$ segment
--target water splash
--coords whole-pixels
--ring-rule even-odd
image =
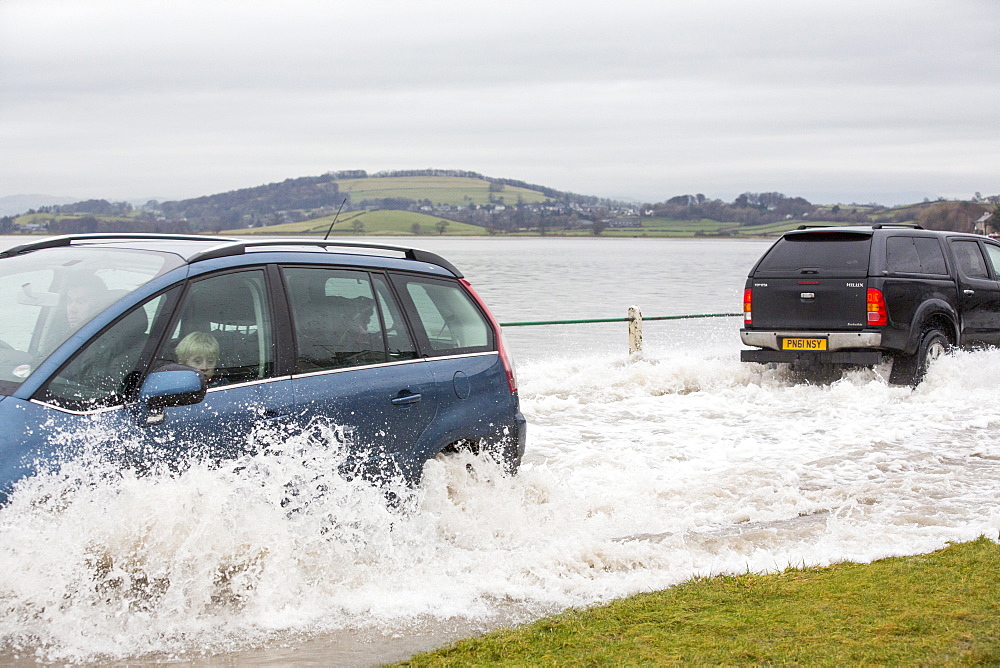
[[[1000,447],[993,436],[1000,421],[1000,389],[995,387],[1000,351],[959,353],[936,362],[919,389],[889,386],[875,371],[853,371],[832,384],[798,384],[786,373],[698,350],[683,353],[647,352],[645,356],[576,358],[532,363],[519,369],[523,407],[529,420],[529,447],[520,475],[509,477],[489,458],[463,454],[429,462],[421,485],[413,490],[394,480],[383,486],[337,472],[349,467],[349,434],[335,425],[320,424],[300,435],[261,431],[256,453],[222,466],[196,461],[180,471],[165,468],[142,475],[99,453],[130,447],[99,431],[65,436],[80,455],[20,486],[0,515],[0,635],[6,647],[50,662],[190,657],[345,630],[395,635],[444,624],[481,629],[673,584],[696,574],[772,569],[922,552],[983,534],[996,536],[1000,521],[994,494],[1000,478]]]

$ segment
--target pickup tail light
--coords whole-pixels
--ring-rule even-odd
[[[748,326],[752,325],[752,289],[748,288],[744,292],[743,303],[744,321],[744,325]]]
[[[513,394],[517,392],[517,382],[516,373],[511,359],[507,351],[507,347],[502,329],[489,309],[478,294],[467,280],[463,278],[459,281],[461,283],[487,316],[495,332],[497,349],[506,374],[510,392]]]
[[[869,288],[867,291],[867,323],[871,326],[887,325],[887,308],[883,293],[880,289]]]

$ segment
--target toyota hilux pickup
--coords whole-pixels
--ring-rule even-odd
[[[740,351],[742,362],[785,363],[802,370],[875,365],[891,361],[890,383],[915,385],[921,381],[930,361],[952,347],[969,348],[1000,345],[1000,243],[981,235],[925,230],[915,225],[873,225],[869,227],[798,227],[779,238],[751,269],[744,290],[744,325],[740,331],[743,344],[751,348]]]

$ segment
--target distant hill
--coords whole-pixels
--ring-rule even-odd
[[[168,220],[185,220],[193,231],[214,231],[226,229],[248,229],[296,223],[325,217],[343,208],[343,212],[382,209],[439,213],[470,206],[513,205],[520,202],[534,204],[551,201],[598,202],[599,198],[560,192],[553,189],[510,179],[493,178],[462,170],[416,170],[368,174],[360,169],[308,177],[294,178],[276,183],[180,201],[154,202],[143,208]]]
[[[502,200],[513,205],[519,201],[535,203],[549,201],[565,195],[549,190],[548,196],[540,190],[524,186],[507,185],[496,180],[488,181],[481,177],[437,176],[398,176],[382,178],[347,179],[337,181],[341,193],[349,198],[355,209],[383,203],[387,200],[397,200],[399,204],[412,204],[428,206],[438,206],[442,205],[461,206],[470,204],[483,205]]]
[[[169,220],[183,220],[188,222],[193,231],[210,231],[228,228],[254,227],[285,221],[280,217],[283,212],[295,211],[324,212],[329,208],[335,209],[343,200],[334,176],[327,174],[322,176],[287,179],[281,182],[190,199],[160,203],[151,203],[145,208]]]
[[[331,172],[184,200],[146,203],[138,208],[127,202],[96,200],[38,206],[18,218],[0,217],[0,233],[163,232],[289,235],[294,234],[385,235],[471,234],[482,235],[509,234],[584,236],[697,236],[772,237],[801,224],[833,225],[883,223],[919,223],[929,228],[968,231],[985,228],[989,210],[997,207],[997,197],[977,198],[970,202],[928,202],[891,208],[875,205],[815,205],[804,199],[775,192],[742,194],[730,203],[700,194],[677,195],[662,202],[639,204],[570,193],[511,179],[489,177],[469,171],[427,169],[368,174],[361,170]]]

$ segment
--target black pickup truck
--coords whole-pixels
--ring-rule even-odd
[[[814,369],[842,366],[873,366],[892,358],[891,383],[916,385],[922,379],[928,363],[951,346],[972,347],[1000,344],[1000,243],[979,235],[924,230],[914,225],[875,225],[868,227],[804,227],[785,233],[755,264],[745,284],[742,342],[753,349],[740,351],[742,362],[789,363],[795,368]]]

